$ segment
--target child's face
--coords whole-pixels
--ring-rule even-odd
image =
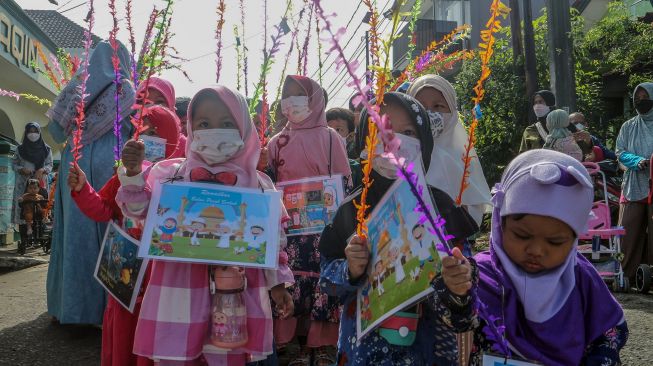
[[[307,96],[307,93],[295,80],[288,78],[283,87],[282,98],[287,98],[293,96]]]
[[[450,113],[451,111],[442,92],[431,87],[425,87],[418,92],[415,97],[426,109],[433,112],[444,113]]]
[[[159,91],[153,88],[148,88],[148,94],[147,99],[149,99],[153,104],[167,107],[168,106],[167,101],[164,95]]]
[[[537,273],[557,268],[564,263],[575,242],[575,236],[571,228],[563,222],[549,216],[527,215],[518,220],[513,216],[506,217],[503,227],[503,248],[510,259],[525,271],[529,273]]]
[[[412,230],[412,234],[415,240],[421,240],[423,237],[425,233],[425,230],[423,226],[417,226]]]
[[[333,196],[330,194],[325,192],[324,197],[325,206],[329,206],[333,205]]]
[[[33,194],[38,194],[39,192],[39,186],[34,184],[32,184],[28,186],[27,191],[28,193]]]
[[[346,121],[342,119],[335,119],[327,122],[328,126],[336,130],[341,137],[346,138],[349,134],[348,125],[347,121]]]
[[[159,137],[156,127],[152,124],[149,118],[150,117],[144,117],[143,122],[143,127],[144,127],[148,128],[141,134],[143,135],[155,137]]]
[[[394,132],[408,136],[417,138],[417,130],[409,114],[406,110],[395,103],[391,103],[383,106],[381,110],[382,114],[387,114],[390,120]]]
[[[193,131],[213,129],[237,129],[237,123],[229,111],[228,107],[213,93],[198,101],[198,105],[193,107],[192,125]]]

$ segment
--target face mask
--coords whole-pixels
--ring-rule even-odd
[[[533,106],[533,109],[537,118],[541,118],[546,116],[550,111],[550,107],[542,104],[537,104]]]
[[[38,133],[28,133],[27,136],[28,140],[32,142],[35,142],[39,140],[40,136],[40,134]]]
[[[281,100],[281,108],[283,115],[287,117],[288,121],[294,124],[301,124],[305,119],[309,117],[312,111],[308,108],[309,101],[307,96],[292,96]]]
[[[417,160],[421,157],[421,145],[419,139],[399,134],[395,134],[395,138],[398,138],[401,142],[399,149],[396,154],[398,158],[403,158],[409,162],[413,162]],[[375,151],[376,154],[372,163],[372,168],[382,176],[388,179],[397,179],[397,166],[388,157],[382,156],[384,147],[382,142],[377,144]],[[362,159],[367,159],[367,154],[365,150],[361,155]]]
[[[165,153],[167,140],[158,137],[143,135],[141,135],[140,138],[143,142],[145,146],[145,158],[146,160],[154,163],[165,158]]]
[[[575,126],[578,129],[576,130],[582,131],[586,128],[585,127],[582,123],[576,123]]]
[[[449,113],[440,113],[431,111],[427,111],[430,121],[430,126],[433,137],[435,139],[441,135],[444,130],[444,120],[449,120],[453,114]]]
[[[206,130],[193,131],[193,139],[190,150],[197,154],[209,165],[213,165],[225,162],[235,155],[245,145],[237,129],[210,129]]]
[[[637,111],[640,115],[645,115],[649,113],[653,107],[653,100],[647,99],[642,99],[644,100],[640,100],[635,103],[635,107]]]

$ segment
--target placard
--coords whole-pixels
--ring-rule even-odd
[[[359,289],[357,299],[357,328],[360,339],[391,316],[433,292],[430,282],[441,269],[441,257],[447,254],[436,251],[437,237],[429,233],[425,224],[420,224],[420,214],[414,211],[418,201],[411,191],[408,182],[399,178],[389,189],[370,215],[368,223],[368,245],[371,256],[368,268],[366,284]],[[420,185],[427,187],[422,169],[416,165],[415,170]],[[425,189],[424,196],[432,208],[431,215],[437,218],[430,194]]]
[[[232,265],[261,268],[276,268],[278,260],[279,232],[281,193],[273,190],[263,191],[259,189],[244,188],[202,183],[181,182],[161,184],[157,182],[154,187],[144,229],[139,256],[160,260]]]
[[[343,179],[342,175],[334,175],[330,177],[325,176],[289,181],[277,184],[277,189],[283,193],[283,202],[290,218],[288,225],[288,236],[298,235],[321,234],[325,226],[331,223],[339,205],[344,198],[343,185]]]
[[[108,293],[130,312],[133,312],[147,266],[148,261],[138,257],[139,242],[131,237],[112,222],[107,228],[95,268],[94,276],[99,283],[106,289]]]

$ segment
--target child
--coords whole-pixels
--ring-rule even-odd
[[[547,150],[533,150],[518,156],[507,168],[500,183],[495,188],[490,250],[476,255],[471,263],[458,254],[456,258],[444,257],[442,276],[436,282],[439,296],[456,316],[472,318],[459,331],[474,328],[474,346],[470,365],[482,365],[481,353],[490,352],[494,344],[486,336],[484,319],[478,319],[475,311],[476,297],[487,306],[488,315],[497,318],[496,324],[505,328],[503,336],[509,345],[513,358],[520,358],[547,365],[620,365],[619,350],[625,345],[628,333],[623,311],[589,261],[577,252],[578,235],[584,232],[593,200],[593,188],[590,177],[581,163],[565,154]]]
[[[365,242],[355,234],[356,230],[356,208],[353,203],[360,200],[361,190],[357,190],[341,204],[336,214],[333,224],[326,227],[322,234],[319,245],[322,263],[321,283],[330,295],[340,296],[344,303],[338,346],[338,365],[375,365],[379,366],[404,365],[457,365],[458,361],[455,335],[442,322],[447,309],[443,305],[433,309],[422,306],[423,311],[418,324],[416,341],[410,346],[393,345],[376,331],[359,340],[356,331],[356,292],[363,284],[369,260],[369,253]],[[433,141],[426,110],[413,98],[404,94],[393,92],[385,94],[381,113],[388,115],[395,137],[401,140],[399,156],[411,161],[421,159],[425,166],[430,164]],[[439,211],[446,221],[446,228],[449,234],[460,237],[471,235],[477,229],[464,209],[455,206],[452,200],[442,191],[429,187]],[[367,201],[371,212],[397,178],[396,167],[386,158],[378,156],[372,162],[372,184],[368,192]],[[364,150],[368,129],[366,123],[361,123],[356,136],[358,148]],[[413,306],[402,311],[418,313],[417,307]],[[367,111],[362,112],[361,121],[367,121]],[[437,343],[433,344],[433,338],[437,333]],[[409,236],[408,227],[402,235]],[[367,158],[364,151],[360,158]],[[379,141],[378,149],[384,148]],[[401,225],[405,227],[401,217]]]
[[[101,361],[103,366],[137,365],[142,366],[153,364],[150,359],[136,356],[132,351],[135,329],[143,297],[144,290],[147,286],[149,279],[150,265],[141,286],[141,290],[133,313],[129,312],[110,296],[108,299],[103,318],[102,347]],[[141,235],[141,229],[142,223],[134,223],[129,220],[124,220],[122,213],[115,200],[120,184],[118,176],[114,175],[97,193],[88,183],[84,171],[77,165],[70,167],[67,183],[71,191],[71,197],[84,215],[97,222],[107,222],[112,220],[123,223],[122,227],[134,238],[139,239]],[[147,109],[147,113],[144,120],[144,126],[148,128],[142,134],[155,137],[164,138],[166,142],[165,152],[167,159],[185,152],[178,149],[179,123],[174,113],[162,106],[152,106]]]
[[[334,129],[341,136],[344,141],[349,159],[359,159],[359,153],[355,148],[355,134],[354,113],[347,109],[341,108],[331,108],[326,113],[326,117],[328,126]]]
[[[549,113],[546,118],[546,125],[549,132],[546,138],[545,143],[543,148],[557,151],[568,155],[579,161],[583,162],[583,153],[572,134],[568,129],[569,125],[570,125],[568,112],[558,109]]]
[[[243,294],[247,308],[247,327],[249,339],[245,346],[232,350],[219,349],[211,345],[209,338],[211,295],[209,285],[209,275],[212,269],[210,265],[159,261],[153,261],[151,279],[145,294],[136,332],[134,353],[159,361],[160,365],[181,364],[200,364],[202,356],[209,365],[243,365],[247,362],[261,360],[273,353],[272,336],[272,317],[268,291],[277,305],[281,315],[292,313],[292,301],[284,286],[292,281],[292,276],[282,259],[277,270],[246,269],[247,287]],[[128,141],[123,150],[123,167],[118,171],[122,185],[116,198],[125,214],[136,219],[145,219],[150,201],[150,192],[155,181],[162,179],[193,181],[192,176],[208,177],[215,184],[227,184],[253,188],[274,189],[272,183],[265,175],[257,173],[256,167],[260,152],[260,144],[244,96],[224,86],[200,90],[190,102],[187,126],[189,135],[185,159],[172,159],[158,163],[149,169],[142,171],[143,144],[132,140]]]
[[[328,127],[325,114],[324,92],[318,83],[306,77],[289,75],[286,79],[282,90],[281,110],[288,119],[288,123],[281,132],[273,137],[268,144],[271,170],[279,183],[297,179],[340,174],[348,181],[351,173],[345,150],[336,131]],[[339,303],[335,297],[317,303],[315,299],[321,298],[321,291],[318,285],[320,256],[317,250],[319,235],[307,235],[293,236],[288,239],[288,250],[290,267],[295,274],[296,287],[293,295],[295,302],[295,316],[287,321],[275,320],[275,339],[281,345],[287,344],[296,335],[301,337],[302,346],[299,364],[308,364],[313,349],[317,348],[322,360],[320,365],[329,360],[328,351],[335,346],[337,339]]]
[[[22,214],[26,223],[27,235],[31,236],[33,232],[33,223],[35,218],[42,218],[42,206],[45,199],[40,193],[41,190],[39,181],[35,179],[29,179],[26,188],[26,192],[18,200],[22,207]]]

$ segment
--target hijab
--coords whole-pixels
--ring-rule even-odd
[[[546,139],[544,147],[552,147],[556,140],[561,139],[568,137],[572,135],[568,128],[570,124],[569,120],[569,116],[567,112],[563,110],[554,110],[549,113],[546,118],[546,126],[549,133]]]
[[[384,95],[385,104],[393,103],[398,105],[408,113],[417,131],[417,138],[420,142],[423,162],[429,165],[433,141],[427,112],[419,102],[410,96],[397,92],[389,92]],[[355,232],[356,224],[356,209],[352,203],[360,194],[360,190],[344,200],[338,209],[332,226],[336,227],[336,230],[345,232],[344,237],[349,237]],[[395,181],[384,177],[372,169],[371,176],[373,182],[369,189],[366,203],[370,206],[370,213]],[[324,236],[328,229],[322,235],[324,240],[320,240],[319,249],[323,256],[334,259],[345,258],[345,248],[347,243],[341,240],[327,240]],[[365,151],[365,145],[369,130],[366,122],[369,116],[368,111],[364,109],[361,113],[361,123],[356,131],[356,142],[358,150]]]
[[[51,148],[44,142],[41,131],[40,125],[36,122],[30,122],[25,127],[24,133],[21,145],[18,146],[18,152],[21,158],[33,164],[35,171],[44,167],[45,161],[51,152]],[[35,142],[30,141],[27,136],[31,128],[37,128],[39,135],[39,139]]]
[[[153,76],[149,78],[149,82],[142,82],[140,83],[136,94],[139,99],[142,98],[141,94],[145,93],[145,87],[148,83],[148,89],[152,89],[156,90],[162,94],[166,100],[166,107],[170,109],[171,111],[175,111],[176,107],[175,90],[173,85],[169,81]]]
[[[113,50],[109,42],[103,41],[97,44],[90,57],[88,69],[88,77],[86,85],[85,110],[84,130],[82,136],[82,144],[86,145],[96,140],[113,129],[116,113],[116,105],[115,98],[116,90],[114,69],[112,62]],[[64,130],[66,135],[70,136],[76,127],[75,120],[77,113],[76,107],[81,98],[79,89],[83,71],[81,67],[68,84],[63,88],[53,105],[46,114],[51,120],[59,124]],[[119,42],[118,52],[119,70],[121,81],[119,85],[119,104],[122,118],[127,118],[135,99],[135,91],[130,79],[130,56],[124,45]]]
[[[479,267],[479,299],[488,306],[490,314],[501,319],[510,346],[521,356],[548,365],[579,365],[587,346],[606,331],[622,322],[624,318],[623,311],[609,291],[594,268],[577,250],[577,240],[561,267],[535,274],[530,274],[524,271],[510,259],[503,248],[502,218],[518,214],[527,214],[553,217],[569,225],[576,236],[584,232],[593,201],[593,187],[588,173],[581,163],[571,157],[555,151],[538,149],[525,152],[512,161],[505,171],[501,182],[495,186],[493,200],[494,206],[489,252],[479,253],[475,258]],[[565,333],[564,329],[573,329]]]
[[[346,151],[340,142],[340,135],[326,124],[325,102],[323,90],[319,84],[310,78],[294,75],[290,75],[286,77],[285,83],[293,81],[299,84],[304,90],[308,96],[310,113],[308,117],[298,124],[287,123],[283,130],[273,137],[268,144],[271,162],[274,168],[278,182],[293,180],[310,177],[338,174],[345,176],[351,175]]]
[[[185,151],[179,149],[180,131],[179,120],[175,113],[164,106],[155,105],[145,109],[144,117],[147,117],[150,123],[156,130],[156,134],[161,138],[166,139],[166,144],[165,155],[166,159],[176,158],[184,156]]]
[[[211,88],[202,89],[193,97],[188,107],[188,119],[187,124],[188,138],[186,146],[186,159],[184,176],[186,181],[190,181],[190,174],[193,169],[202,168],[213,174],[224,172],[235,174],[237,178],[236,184],[241,187],[258,187],[259,180],[256,168],[259,159],[261,147],[255,127],[249,114],[247,101],[240,93],[225,86],[216,86]],[[227,161],[216,165],[209,165],[196,153],[191,150],[193,139],[192,119],[193,103],[206,94],[212,94],[221,100],[226,106],[237,124],[238,130],[245,145]],[[203,99],[207,101],[212,99]]]
[[[453,198],[458,196],[464,170],[464,165],[462,159],[465,153],[465,148],[469,137],[465,128],[459,119],[456,93],[452,85],[444,78],[438,75],[424,75],[415,80],[407,90],[407,94],[414,97],[424,88],[430,87],[442,93],[448,106],[452,113],[448,119],[442,121],[441,132],[434,139],[430,165],[426,165],[428,169],[426,179],[429,184],[443,191]],[[490,210],[491,195],[476,151],[473,147],[470,154],[471,162],[469,170],[468,186],[462,197],[462,204],[467,206],[470,214],[479,225],[483,214]]]

